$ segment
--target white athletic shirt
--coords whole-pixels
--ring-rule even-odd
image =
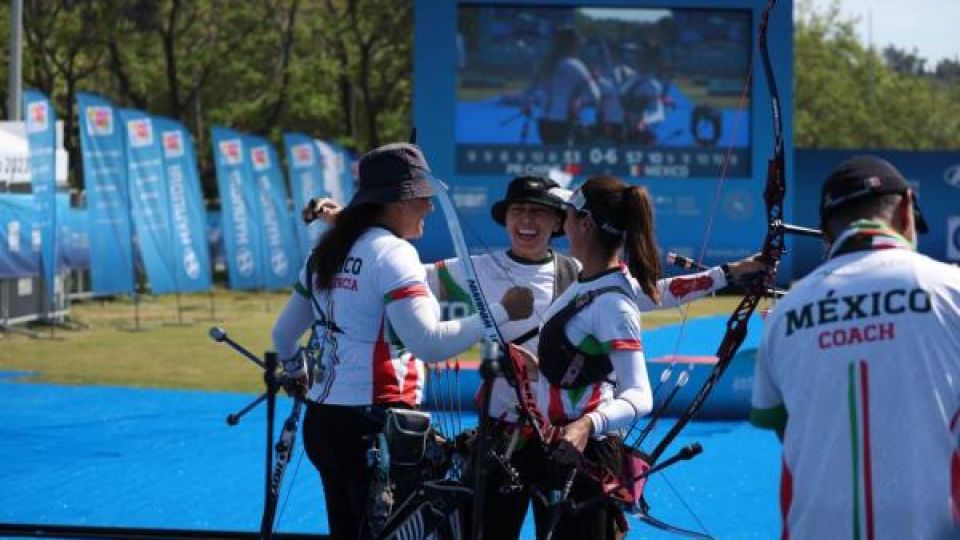
[[[504,250],[493,253],[472,256],[481,288],[488,299],[498,299],[510,287],[521,285],[531,288],[534,296],[534,312],[528,319],[505,322],[499,326],[505,340],[512,341],[546,322],[545,314],[555,295],[556,268],[555,257],[535,263],[516,260]],[[702,272],[658,280],[657,285],[662,301],[657,304],[641,290],[638,283],[631,279],[626,282],[631,288],[637,308],[642,312],[675,307],[699,298],[726,286],[727,282],[720,266]],[[446,304],[450,317],[461,317],[473,313],[471,296],[466,291],[466,280],[462,265],[456,257],[427,266],[427,281],[432,291]],[[491,394],[490,416],[510,422],[516,421],[516,392],[503,378],[497,378]],[[537,356],[539,333],[519,344]],[[538,403],[547,403],[547,394],[537,396]],[[537,384],[534,389],[545,391],[547,387]]]
[[[520,285],[528,287],[533,291],[534,307],[532,315],[526,319],[511,321],[498,325],[504,340],[511,342],[538,327],[545,321],[541,318],[554,296],[556,265],[554,256],[540,262],[524,262],[511,257],[505,250],[489,254],[475,255],[471,257],[475,267],[480,286],[486,298],[490,300],[499,299],[509,288]],[[466,279],[462,264],[457,258],[451,258],[427,266],[427,281],[432,291],[445,302],[450,317],[462,317],[473,313],[471,297],[466,290]],[[516,420],[516,393],[503,378],[498,378],[495,382],[491,398],[490,417],[512,422]],[[536,355],[539,339],[537,334],[519,344]]]
[[[593,302],[574,315],[564,327],[565,336],[580,350],[592,354],[607,353],[614,370],[610,377],[611,382],[602,381],[574,389],[565,389],[550,385],[543,376],[539,382],[546,399],[548,417],[554,423],[565,424],[584,416],[589,416],[594,426],[595,437],[630,427],[635,420],[650,412],[652,405],[652,397],[642,348],[640,312],[632,293],[637,285],[624,268],[616,268],[588,280],[574,283],[556,299],[543,316],[547,320],[577,297],[589,291],[612,286],[620,287],[625,293],[610,292],[597,296]],[[541,363],[549,362],[549,358],[540,358]]]
[[[281,358],[289,357],[296,349],[298,338],[317,320],[325,336],[321,364],[325,368],[322,380],[315,381],[306,398],[321,403],[347,405],[403,403],[414,407],[422,400],[424,370],[421,359],[442,360],[465,349],[483,337],[483,324],[478,316],[446,322],[439,322],[440,308],[426,284],[424,268],[413,246],[386,229],[373,226],[355,242],[329,290],[318,290],[307,286],[306,267],[302,270],[290,300],[278,319],[273,331],[274,346]],[[491,306],[491,312],[498,323],[506,319],[506,312],[498,302]]]
[[[881,236],[872,249],[835,256],[793,287],[768,318],[756,368],[752,421],[761,427],[782,428],[785,422],[781,492],[784,539],[818,539],[935,540],[959,537],[960,461],[958,446],[960,407],[960,270],[914,252],[905,242],[892,242]]]

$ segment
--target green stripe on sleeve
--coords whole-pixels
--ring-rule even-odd
[[[751,410],[749,419],[751,423],[758,428],[774,430],[782,434],[786,426],[788,415],[785,405],[781,404],[774,407],[761,409],[755,408]]]
[[[454,278],[446,264],[438,266],[437,276],[445,293],[445,297],[439,300],[451,303],[456,302],[465,304],[469,310],[469,314],[475,313],[471,296],[466,292]]]

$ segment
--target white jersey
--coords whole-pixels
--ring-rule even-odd
[[[534,311],[527,319],[506,322],[500,326],[503,339],[512,342],[538,328],[546,321],[545,314],[556,295],[556,257],[533,263],[517,260],[504,250],[495,253],[472,256],[478,279],[486,297],[491,300],[498,299],[511,287],[519,285],[530,287],[534,297]],[[680,306],[726,286],[727,282],[720,266],[699,273],[658,280],[657,285],[661,299],[659,305],[643,292],[635,280],[627,279],[623,287],[628,287],[640,312]],[[472,313],[472,300],[466,289],[465,275],[459,259],[453,258],[427,265],[427,282],[434,293],[446,306],[446,319],[466,316]],[[516,391],[501,378],[496,380],[491,396],[490,415],[510,423],[516,420]],[[518,343],[536,356],[538,352],[539,332]],[[538,396],[538,403],[547,403],[547,395]],[[543,385],[535,385],[541,391],[547,391]]]
[[[762,427],[784,428],[781,496],[784,538],[821,538],[913,540],[959,538],[960,462],[958,443],[960,408],[960,271],[914,252],[906,242],[883,235],[872,241],[872,248],[836,255],[795,286],[768,317],[756,368],[752,421]]]
[[[532,290],[534,301],[533,314],[525,319],[505,322],[499,326],[503,339],[512,342],[525,335],[531,336],[518,344],[536,355],[539,339],[538,329],[543,321],[542,316],[554,297],[556,274],[556,257],[552,256],[540,262],[527,262],[518,260],[505,251],[499,251],[494,253],[472,256],[480,286],[487,298],[492,301],[500,299],[505,292],[512,287],[520,285],[528,287]],[[431,289],[446,305],[448,319],[466,316],[473,312],[471,297],[466,290],[466,279],[462,264],[456,257],[427,266],[427,280]],[[508,421],[516,421],[516,393],[502,378],[498,378],[493,387],[490,408],[490,416]]]
[[[306,398],[321,403],[347,405],[402,403],[412,406],[421,403],[424,380],[424,370],[422,362],[405,349],[393,333],[386,315],[386,306],[392,301],[417,296],[433,296],[426,284],[424,269],[416,251],[411,244],[380,227],[372,227],[355,242],[329,290],[313,291],[314,315],[321,324],[325,324],[322,364],[325,368],[324,378],[312,386]],[[295,290],[309,298],[306,268],[300,274]]]
[[[628,274],[625,268],[613,269],[587,281],[578,281],[561,294],[543,316],[548,320],[577,297],[589,291],[612,286],[618,287],[624,292],[611,292],[597,296],[593,302],[578,312],[567,323],[564,332],[569,341],[581,351],[590,354],[609,354],[616,351],[635,351],[639,353],[639,369],[643,370],[641,379],[647,384],[646,393],[650,394],[642,355],[641,320],[640,312],[632,295],[636,283]],[[540,384],[546,397],[547,414],[552,423],[566,424],[602,407],[615,399],[615,385],[608,381],[600,381],[584,387],[565,389],[550,385],[542,376]],[[546,358],[541,358],[541,362],[551,361]]]

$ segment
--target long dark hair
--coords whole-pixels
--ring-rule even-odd
[[[625,261],[630,272],[640,285],[642,290],[656,303],[660,303],[660,293],[657,287],[657,281],[662,273],[659,252],[655,239],[653,208],[648,191],[642,186],[630,185],[618,178],[611,176],[597,176],[589,179],[581,188],[588,203],[587,208],[592,212],[597,234],[597,242],[607,255],[612,255],[622,248]],[[625,234],[616,234],[603,229],[599,225],[603,220]]]
[[[366,203],[355,205],[348,205],[337,216],[335,223],[326,231],[312,251],[308,268],[308,280],[311,275],[315,276],[314,286],[319,290],[330,289],[335,275],[339,273],[352,247],[359,237],[365,233],[370,227],[378,223],[384,212],[386,205],[379,203]]]

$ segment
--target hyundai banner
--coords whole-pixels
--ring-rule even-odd
[[[205,228],[205,208],[197,170],[197,164],[192,137],[182,124],[172,119],[153,117],[153,123],[160,138],[167,183],[169,221],[172,231],[172,258],[177,285],[180,291],[187,292],[208,290],[212,284],[210,268],[210,260]]]
[[[247,135],[244,141],[248,152],[258,203],[257,207],[264,255],[265,286],[269,288],[285,288],[291,286],[296,279],[301,266],[298,249],[287,204],[286,190],[276,151],[271,143],[264,138]]]
[[[42,92],[27,90],[23,94],[26,130],[29,148],[29,166],[37,220],[33,226],[39,229],[41,242],[40,259],[40,271],[46,291],[47,298],[53,298],[54,285],[58,259],[56,188],[56,114],[49,100]]]
[[[213,127],[212,140],[220,199],[229,283],[232,289],[252,289],[265,287],[262,263],[261,240],[261,225],[257,220],[257,200],[252,177],[252,169],[249,165],[242,134],[227,128]]]
[[[305,259],[326,229],[326,225],[321,220],[317,220],[306,226],[300,218],[300,211],[310,199],[318,197],[329,197],[330,195],[324,188],[324,174],[317,146],[312,138],[300,133],[286,133],[283,137],[287,160],[288,175],[290,179],[294,209],[292,220],[297,234],[301,252],[301,260]]]
[[[324,174],[324,188],[331,198],[342,205],[346,205],[353,196],[353,179],[348,156],[345,149],[333,143],[316,140],[316,145],[319,152]]]
[[[122,293],[134,293],[134,269],[132,245],[133,232],[130,220],[130,204],[127,181],[127,169],[124,151],[123,129],[115,117],[114,110],[110,102],[96,95],[78,92],[77,97],[81,147],[86,195],[89,215],[92,286],[94,294],[103,295]]]
[[[136,232],[140,254],[149,282],[151,290],[155,295],[178,291],[172,258],[171,231],[168,218],[169,214],[168,199],[159,137],[148,114],[135,109],[121,109],[117,114],[125,130],[129,186],[131,197],[131,212]]]

